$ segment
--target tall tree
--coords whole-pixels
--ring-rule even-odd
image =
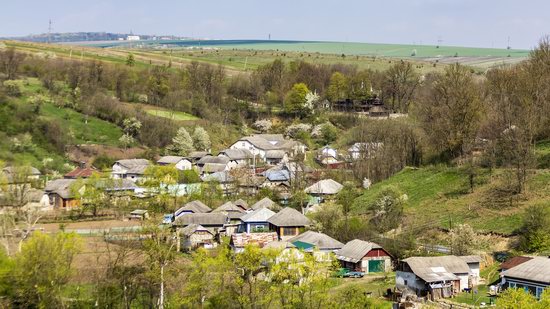
[[[24,60],[25,56],[24,54],[16,52],[15,48],[11,47],[3,51],[0,51],[0,72],[6,74],[7,79],[10,80],[15,78],[20,66],[21,62]]]
[[[392,108],[398,110],[403,113],[407,113],[411,102],[420,83],[420,77],[410,62],[400,61],[390,67],[386,72],[386,78],[384,84],[384,91],[390,98]]]
[[[195,149],[204,150],[202,151],[207,151],[210,149],[211,145],[210,136],[209,136],[207,131],[202,127],[201,126],[197,126],[194,131],[193,134],[193,140]]]
[[[285,106],[285,111],[290,114],[297,116],[304,116],[308,113],[308,109],[306,105],[307,102],[306,97],[310,91],[306,85],[302,83],[298,83],[293,86],[291,90],[287,93],[284,104]]]
[[[338,72],[334,72],[331,77],[329,85],[327,91],[327,98],[333,103],[339,102],[344,100],[348,98],[348,83],[346,77],[342,73]]]
[[[172,143],[168,148],[169,152],[178,155],[185,156],[195,149],[193,145],[193,140],[189,133],[184,127],[180,127],[177,132],[175,137],[173,138]]]

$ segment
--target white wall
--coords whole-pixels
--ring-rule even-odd
[[[192,168],[192,163],[188,160],[181,160],[174,166],[179,170],[191,170]]]
[[[423,285],[419,283],[415,274],[410,272],[396,271],[396,286],[399,288],[407,287],[417,292],[424,289],[426,287]],[[405,285],[405,281],[407,281],[406,283]]]

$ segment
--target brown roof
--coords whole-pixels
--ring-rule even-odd
[[[528,261],[532,259],[532,257],[522,256],[517,256],[510,258],[500,265],[500,270],[503,271],[512,268]]]
[[[97,171],[95,168],[91,167],[86,167],[84,168],[78,167],[64,175],[65,178],[73,179],[80,178],[87,178],[91,177],[93,173]]]

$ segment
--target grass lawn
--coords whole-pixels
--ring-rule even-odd
[[[369,204],[373,202],[386,186],[394,186],[409,197],[404,211],[405,215],[404,223],[411,228],[416,227],[439,227],[448,228],[452,218],[454,224],[459,223],[467,223],[479,230],[487,232],[495,232],[505,234],[511,234],[521,226],[523,213],[525,208],[532,205],[550,203],[550,170],[539,170],[529,178],[526,184],[526,193],[514,199],[513,207],[504,207],[496,208],[491,206],[487,198],[495,184],[497,176],[503,172],[497,169],[490,175],[488,171],[481,171],[477,177],[473,193],[469,192],[468,177],[467,173],[459,168],[441,167],[427,167],[417,169],[407,168],[386,180],[375,184],[353,203],[355,213],[365,213]]]
[[[363,278],[331,278],[333,287],[329,290],[329,294],[334,295],[352,287],[356,288],[366,293],[371,293],[371,297],[376,300],[376,308],[391,308],[392,303],[382,298],[387,289],[392,289],[395,285],[395,273],[389,273],[387,278],[377,278],[383,274],[372,276],[367,275]]]
[[[550,167],[550,140],[545,140],[547,141],[542,141],[537,143],[535,150],[537,161],[538,168],[544,168],[549,169]]]
[[[119,139],[122,135],[122,130],[117,126],[109,122],[90,116],[85,115],[68,108],[61,108],[57,107],[52,104],[44,104],[41,108],[41,115],[46,119],[57,121],[60,125],[68,131],[70,135],[74,137],[76,144],[101,144],[113,146],[119,146]]]
[[[148,109],[145,111],[149,114],[156,116],[178,121],[191,121],[198,120],[201,119],[195,116],[184,112],[176,111],[172,111],[153,109]]]

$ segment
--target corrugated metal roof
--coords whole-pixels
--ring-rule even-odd
[[[344,244],[333,238],[323,233],[316,232],[312,231],[307,231],[303,233],[288,240],[288,242],[292,243],[298,247],[300,247],[296,242],[308,244],[314,246],[320,250],[334,250],[343,248]]]
[[[304,190],[306,193],[315,194],[331,194],[329,195],[337,194],[344,187],[341,184],[331,179],[323,179],[325,180],[321,180],[314,184]]]
[[[456,256],[437,256],[433,257],[413,257],[402,260],[407,263],[415,275],[421,278],[428,283],[446,280],[457,280],[456,274],[468,274],[470,270],[466,262],[462,259]]]
[[[204,226],[222,226],[226,223],[228,218],[226,214],[222,213],[192,213],[188,214],[183,214],[176,218],[173,225],[178,226],[186,226],[190,224],[196,224]]]
[[[505,271],[501,272],[501,276],[538,282],[548,284],[550,284],[550,258],[544,257],[535,257],[530,260],[520,264]]]
[[[340,260],[356,263],[362,259],[367,253],[373,249],[383,248],[375,243],[361,240],[357,239],[353,239],[355,240],[350,241],[344,245],[341,249],[336,252],[337,258]]]
[[[276,213],[267,208],[262,208],[255,210],[252,212],[246,214],[240,218],[243,222],[268,222],[268,219],[273,216]]]

